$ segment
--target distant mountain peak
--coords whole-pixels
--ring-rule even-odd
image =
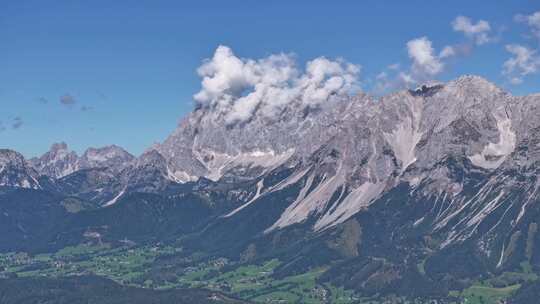
[[[55,178],[60,178],[68,175],[82,169],[88,169],[100,167],[106,167],[114,169],[118,171],[127,166],[130,162],[134,160],[134,156],[129,153],[122,148],[116,145],[112,145],[98,148],[89,148],[79,157],[76,152],[70,151],[66,143],[60,142],[52,145],[49,151],[44,154],[40,157],[31,159],[30,162],[35,169],[41,174]]]
[[[35,169],[41,174],[55,178],[60,178],[70,174],[81,168],[77,165],[78,157],[75,151],[69,151],[68,145],[64,142],[52,144],[50,150],[38,158],[31,159],[30,162]]]
[[[41,187],[38,180],[38,173],[29,165],[21,154],[15,151],[7,149],[0,149],[0,186],[5,186],[37,189]]]
[[[116,145],[110,145],[98,148],[88,148],[81,157],[81,165],[84,167],[93,167],[102,166],[119,165],[119,163],[126,163],[132,161],[135,157],[122,148]]]

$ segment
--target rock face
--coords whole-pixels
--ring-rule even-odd
[[[85,169],[102,167],[111,169],[115,172],[120,172],[124,168],[132,161],[134,160],[134,156],[129,153],[122,148],[115,145],[111,145],[100,148],[90,148],[85,151],[78,161],[79,167]]]
[[[123,180],[124,179],[125,188],[132,191],[149,192],[157,192],[166,188],[171,183],[177,182],[174,176],[170,173],[168,164],[165,158],[160,153],[155,150],[148,150],[139,157],[124,172]]]
[[[62,142],[53,144],[50,150],[40,157],[31,159],[30,162],[35,169],[41,174],[54,178],[61,178],[82,169],[107,168],[118,173],[130,163],[135,157],[123,149],[115,145],[107,146],[100,148],[88,148],[80,158],[75,152],[69,150],[67,144]]]
[[[56,143],[51,146],[51,149],[42,156],[38,158],[34,158],[29,161],[33,168],[40,175],[57,180],[54,186],[60,192],[64,194],[77,196],[83,199],[91,201],[98,204],[106,204],[111,202],[115,197],[119,197],[122,190],[128,186],[124,183],[128,181],[122,176],[130,174],[125,169],[132,166],[135,157],[120,147],[114,145],[97,148],[89,148],[79,157],[74,151],[70,151],[66,143]]]
[[[30,160],[31,163],[36,170],[42,174],[55,178],[60,178],[68,175],[80,169],[79,167],[77,154],[73,151],[69,151],[67,144],[62,142],[63,143],[54,143],[51,147],[51,149],[42,156],[38,158],[34,158]]]
[[[0,186],[16,187],[37,189],[41,188],[38,179],[38,174],[26,161],[22,155],[14,151],[6,149],[0,149]]]
[[[415,90],[398,92],[376,99],[365,94],[352,97],[335,96],[316,108],[303,107],[301,103],[291,103],[277,117],[269,118],[263,113],[256,113],[250,121],[240,124],[228,124],[220,113],[215,113],[211,108],[199,108],[182,121],[177,130],[162,144],[156,148],[169,163],[169,170],[179,181],[189,181],[201,176],[214,180],[234,177],[238,179],[257,178],[285,163],[298,169],[282,183],[289,184],[304,177],[308,180],[300,194],[268,231],[305,221],[313,215],[317,218],[313,229],[320,230],[341,223],[368,206],[384,193],[403,181],[416,185],[427,179],[435,179],[439,188],[432,191],[451,191],[451,195],[458,195],[463,185],[451,179],[445,169],[432,170],[436,165],[449,157],[459,157],[467,160],[478,170],[492,171],[516,161],[512,157],[523,141],[536,141],[530,132],[540,125],[538,120],[540,100],[538,96],[514,97],[480,77],[465,76],[448,83],[424,86]],[[519,165],[529,166],[539,158],[533,151],[534,158],[520,158]],[[268,195],[274,190],[263,187],[258,195]],[[538,146],[529,144],[529,149],[537,151]]]

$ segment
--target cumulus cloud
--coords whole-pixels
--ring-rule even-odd
[[[480,20],[475,23],[469,18],[464,16],[457,16],[451,23],[454,31],[463,32],[473,43],[468,42],[444,46],[439,52],[434,48],[431,40],[425,36],[410,40],[406,44],[408,55],[412,63],[408,70],[395,69],[394,71],[387,69],[388,72],[393,72],[378,78],[375,88],[378,91],[382,90],[386,91],[403,87],[409,87],[425,81],[433,80],[438,75],[444,72],[449,62],[453,59],[470,54],[475,45],[481,45],[495,40],[490,36],[491,30],[491,26],[486,20]],[[393,78],[387,75],[394,74]]]
[[[16,130],[21,128],[22,127],[24,123],[21,117],[16,117],[13,119],[12,126],[11,124],[12,129]]]
[[[318,105],[326,101],[334,94],[344,94],[356,91],[359,87],[358,77],[360,70],[359,66],[347,62],[342,59],[331,60],[324,57],[320,57],[308,62],[304,70],[299,69],[296,64],[294,56],[287,54],[276,54],[258,60],[238,58],[229,47],[219,46],[211,59],[206,60],[199,68],[197,72],[202,79],[200,91],[194,95],[194,99],[200,106],[212,108],[224,116],[227,123],[243,122],[249,120],[255,112],[261,112],[264,116],[272,117],[282,111],[286,105],[292,102],[299,102],[305,107]]]
[[[525,23],[530,27],[532,32],[534,36],[540,39],[540,11],[538,11],[530,15],[516,15],[515,18],[516,21]]]
[[[506,50],[513,56],[503,63],[503,73],[509,80],[513,84],[518,84],[522,82],[524,77],[539,72],[540,68],[540,57],[537,52],[537,51],[521,45],[515,44],[506,45]]]
[[[69,106],[73,105],[77,102],[76,98],[69,94],[65,94],[60,97],[60,103],[64,105]]]
[[[441,59],[434,54],[434,49],[432,46],[432,42],[426,37],[422,37],[420,38],[414,39],[407,42],[407,46],[408,54],[413,63],[412,68],[413,73],[420,75],[434,76],[443,71],[444,65],[440,60]]]
[[[489,42],[493,40],[489,35],[491,28],[490,23],[484,20],[480,20],[475,23],[468,17],[464,16],[457,16],[452,22],[452,26],[454,31],[459,32],[463,32],[464,35],[474,41],[475,45],[481,45]]]

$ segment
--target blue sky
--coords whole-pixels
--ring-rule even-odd
[[[361,66],[359,81],[364,91],[374,91],[382,72],[387,72],[390,84],[398,75],[389,65],[399,64],[401,72],[413,74],[414,59],[407,48],[407,42],[425,36],[436,54],[440,54],[445,46],[454,46],[458,53],[448,58],[434,58],[444,63],[444,67],[429,77],[446,81],[462,74],[475,74],[483,76],[515,94],[525,94],[540,91],[539,63],[535,65],[521,79],[522,83],[512,84],[508,75],[503,75],[503,64],[513,56],[507,49],[507,45],[520,45],[532,52],[540,48],[540,39],[535,37],[534,26],[526,17],[540,10],[540,2],[520,0],[505,1],[277,1],[137,1],[63,1],[21,1],[0,2],[0,147],[16,149],[28,157],[43,154],[53,142],[64,141],[79,153],[91,146],[118,144],[136,155],[157,141],[162,141],[176,126],[178,120],[193,108],[193,95],[201,89],[201,80],[196,71],[204,59],[211,57],[219,45],[229,46],[239,58],[262,58],[277,53],[294,53],[299,66],[316,57],[341,58]],[[478,33],[454,30],[452,23],[458,15],[469,17],[473,27],[481,19],[489,23],[488,42],[478,43]],[[514,74],[528,67],[516,64]]]

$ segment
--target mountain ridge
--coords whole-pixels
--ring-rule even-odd
[[[41,158],[29,161],[37,171],[54,179],[68,177],[79,169],[105,168],[102,174],[119,176],[113,184],[96,187],[103,204],[108,206],[127,191],[158,192],[173,184],[195,182],[202,177],[215,181],[228,180],[235,182],[254,180],[261,182],[268,173],[280,167],[296,167],[296,173],[281,182],[284,186],[306,177],[306,187],[267,232],[305,221],[314,215],[319,218],[314,226],[315,230],[325,229],[343,222],[372,203],[384,193],[402,181],[415,185],[431,175],[430,168],[449,155],[465,157],[477,168],[490,171],[501,167],[527,135],[532,121],[524,119],[524,115],[535,115],[537,100],[534,96],[514,97],[481,77],[466,75],[444,84],[436,83],[421,86],[414,90],[402,90],[378,98],[362,93],[349,97],[340,95],[330,96],[326,102],[317,107],[292,102],[283,109],[278,120],[272,120],[263,113],[255,112],[251,120],[233,125],[228,124],[223,114],[204,107],[196,108],[162,144],[158,144],[137,158],[115,145],[97,149],[90,148],[80,157],[69,151],[65,143],[54,144]],[[451,181],[442,170],[434,175],[443,188],[449,187],[458,191],[464,186]],[[280,188],[257,187],[255,196],[269,195]],[[237,208],[257,202],[253,197]]]

